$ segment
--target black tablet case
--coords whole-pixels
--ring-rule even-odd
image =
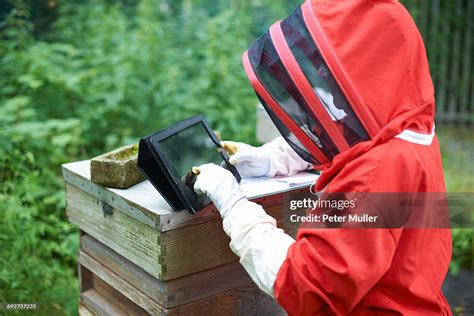
[[[176,175],[170,165],[173,162],[167,161],[166,153],[161,152],[159,146],[154,145],[150,138],[155,137],[161,138],[161,135],[166,135],[163,139],[181,131],[196,124],[202,123],[207,132],[214,143],[219,144],[219,140],[210,127],[204,116],[200,114],[187,119],[167,128],[141,139],[139,143],[138,166],[152,184],[161,194],[174,210],[178,210],[187,209],[194,213],[198,212],[202,207],[210,203],[209,198],[199,205],[196,205],[189,201],[179,187],[179,182],[182,182],[180,176]],[[240,176],[234,166],[230,165],[226,154],[222,152],[223,160],[227,165],[228,168],[233,174],[240,183]]]

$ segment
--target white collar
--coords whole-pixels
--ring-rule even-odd
[[[399,134],[395,136],[395,138],[399,138],[412,143],[423,145],[431,145],[432,142],[435,135],[435,127],[433,124],[433,129],[431,133],[430,134],[413,131],[408,129],[404,130]]]

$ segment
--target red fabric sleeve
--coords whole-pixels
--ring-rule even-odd
[[[309,315],[333,313],[338,314],[347,314],[366,294],[380,279],[390,267],[400,234],[399,230],[380,229],[307,229],[298,231],[298,241],[290,247],[287,257],[278,273],[274,288],[275,297],[280,305],[291,315]]]

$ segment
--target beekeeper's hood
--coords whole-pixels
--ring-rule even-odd
[[[329,179],[346,163],[367,151],[375,145],[397,136],[405,130],[428,134],[432,133],[434,112],[434,93],[424,46],[420,35],[410,15],[398,1],[355,0],[347,1],[308,0],[289,17],[272,25],[268,32],[254,43],[243,55],[244,67],[256,93],[280,132],[301,157],[324,171],[325,178]]]

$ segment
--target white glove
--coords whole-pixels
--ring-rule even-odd
[[[206,194],[211,200],[219,211],[223,219],[230,208],[238,201],[245,198],[245,196],[233,174],[229,171],[212,163],[209,164],[205,164],[197,167],[199,174],[194,185],[195,192],[199,194]]]
[[[286,258],[288,249],[295,241],[276,226],[276,220],[267,214],[260,205],[247,200],[235,178],[228,170],[213,164],[208,164],[198,167],[200,172],[194,185],[194,190],[198,193],[205,193],[212,200],[222,216],[224,230],[231,239],[230,246],[233,252],[240,257],[240,262],[253,280],[262,290],[274,298],[273,288],[278,271]]]
[[[279,175],[285,176],[292,175],[301,171],[310,169],[312,165],[301,158],[282,137],[277,137],[272,141],[260,147],[254,147],[244,143],[227,141],[221,142],[224,144],[229,144],[238,151],[229,157],[229,162],[234,165],[242,176],[253,177],[262,177],[260,176],[273,177]]]
[[[236,149],[238,151],[229,157],[229,162],[236,167],[237,171],[243,176],[248,177],[261,177],[266,175],[270,167],[270,157],[268,152],[262,147],[256,147],[240,142],[227,141],[223,141],[222,144],[224,146],[230,146]]]

